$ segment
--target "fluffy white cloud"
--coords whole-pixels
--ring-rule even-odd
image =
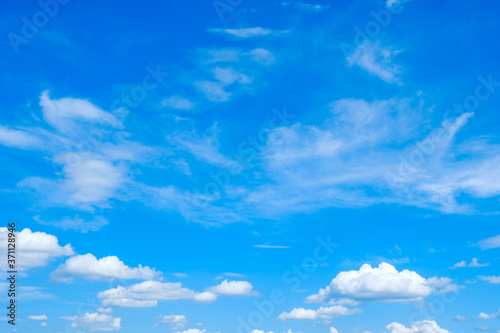
[[[265,331],[256,329],[255,329],[250,333],[266,333]],[[268,333],[273,333],[273,331],[268,331],[270,332],[266,332]],[[290,329],[289,332],[290,333]]]
[[[176,330],[184,328],[187,323],[187,318],[183,315],[166,315],[160,317],[160,323],[167,323],[172,330]]]
[[[339,333],[337,329],[333,327],[330,327],[330,333]]]
[[[401,85],[402,82],[399,76],[403,71],[402,67],[393,63],[393,57],[401,51],[396,51],[388,47],[386,48],[381,46],[379,42],[375,43],[367,41],[357,47],[353,53],[347,58],[349,66],[355,65],[359,66],[371,74],[377,76],[387,83],[395,83]]]
[[[41,321],[44,320],[48,320],[48,317],[45,315],[32,315],[28,316],[28,319],[33,320],[37,320]]]
[[[334,305],[336,306],[325,307],[321,307],[317,310],[301,308],[295,308],[289,312],[284,312],[279,315],[278,319],[283,320],[319,320],[324,319],[326,320],[334,318],[332,317],[346,316],[360,313],[363,311],[357,308],[353,309],[350,309],[340,305]]]
[[[498,236],[491,237],[480,241],[479,243],[480,247],[484,250],[488,249],[499,248],[500,246],[500,235],[496,235]]]
[[[408,328],[401,324],[395,322],[391,324],[386,327],[388,333],[449,333],[449,331],[445,329],[440,328],[436,322],[428,320],[423,321],[415,322],[412,326]]]
[[[5,146],[24,149],[28,149],[39,148],[43,146],[42,140],[36,135],[28,132],[24,130],[18,130],[2,126],[0,126],[0,144]]]
[[[147,281],[126,287],[119,286],[115,288],[107,290],[98,294],[98,297],[102,299],[102,304],[106,306],[137,307],[156,307],[159,300],[192,300],[198,302],[209,303],[215,301],[217,297],[213,292],[203,292],[199,293],[183,287],[181,283],[176,283],[153,281]]]
[[[17,268],[21,270],[25,270],[36,267],[41,267],[45,266],[53,259],[72,255],[74,252],[70,244],[63,246],[59,245],[57,237],[43,232],[32,232],[30,229],[26,228],[20,232],[16,232],[16,242]],[[1,260],[0,265],[5,265],[7,261],[6,257],[7,253],[7,243],[9,230],[5,227],[0,227],[0,256]]]
[[[451,267],[449,268],[455,269],[453,268],[471,267],[484,267],[489,265],[489,263],[480,264],[478,258],[473,258],[471,262],[467,264],[466,261],[462,261],[455,264]]]
[[[480,276],[478,277],[484,281],[487,281],[493,284],[500,284],[500,276]]]
[[[253,289],[252,284],[246,281],[229,281],[226,279],[218,285],[208,288],[207,287],[207,291],[217,294],[229,296],[248,296],[257,294]]]
[[[190,329],[180,332],[174,332],[177,333],[209,333],[205,330],[207,329]],[[217,333],[219,333],[218,331]]]
[[[395,301],[414,300],[429,296],[432,292],[439,293],[453,291],[457,290],[457,286],[453,284],[451,280],[446,278],[435,278],[425,279],[415,272],[407,270],[398,272],[395,267],[387,263],[381,263],[378,267],[374,268],[367,264],[363,265],[358,271],[354,270],[341,272],[331,281],[330,285],[323,289],[319,290],[318,294],[312,295],[305,299],[309,302],[324,302],[335,296],[347,297],[362,300],[371,300],[375,301],[386,300]]]
[[[133,279],[152,280],[161,276],[161,273],[152,268],[139,266],[140,267],[132,268],[126,265],[115,256],[110,256],[99,259],[91,254],[73,256],[68,259],[53,272],[51,274],[51,278],[59,282],[72,282],[76,277],[91,280],[116,279]]]
[[[87,329],[91,331],[113,331],[121,329],[121,318],[115,318],[112,316],[106,314],[94,313],[87,313],[82,316],[64,317],[62,318],[72,322],[71,327]]]
[[[487,314],[482,312],[475,318],[482,319],[493,319],[500,318],[500,309],[498,312],[490,314]]]
[[[114,311],[110,308],[99,307],[97,310],[99,313],[111,313]]]

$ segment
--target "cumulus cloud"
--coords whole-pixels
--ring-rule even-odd
[[[485,263],[483,264],[479,263],[479,259],[477,258],[473,258],[471,262],[467,264],[466,261],[462,261],[455,264],[451,267],[450,268],[452,269],[466,267],[485,267],[489,265],[489,263]]]
[[[196,302],[211,303],[217,299],[217,295],[211,292],[196,292],[187,288],[182,287],[182,283],[177,283],[153,281],[146,281],[141,283],[132,285],[125,287],[120,286],[99,293],[98,297],[102,299],[102,305],[107,306],[136,307],[152,307],[157,306],[159,300],[173,301],[174,300],[192,300]]]
[[[330,327],[330,333],[339,333],[337,329],[333,327]]]
[[[327,307],[321,307],[317,310],[301,308],[295,308],[289,312],[284,312],[279,315],[278,319],[285,321],[286,320],[328,320],[334,318],[334,317],[345,316],[361,313],[362,310],[356,308],[352,309],[339,305]]]
[[[371,74],[377,76],[384,81],[391,84],[395,83],[402,86],[402,82],[399,76],[403,71],[402,67],[393,63],[393,58],[401,51],[396,51],[389,47],[382,47],[379,42],[375,43],[367,41],[357,47],[353,53],[347,58],[349,66],[355,65],[359,66]]]
[[[483,312],[482,312],[475,318],[482,319],[493,319],[500,318],[500,309],[498,312],[490,314],[487,314]]]
[[[223,295],[228,296],[249,296],[258,294],[253,290],[252,284],[246,281],[230,281],[226,279],[218,285],[208,288],[206,290],[215,294]]]
[[[48,320],[48,317],[45,315],[31,315],[27,317],[29,318],[27,319],[32,320],[37,320],[39,321]]]
[[[59,245],[57,237],[43,232],[32,232],[30,229],[26,228],[19,232],[16,232],[17,244],[16,252],[17,258],[17,268],[21,270],[25,270],[36,267],[41,267],[45,266],[51,261],[56,258],[73,255],[74,251],[70,244],[63,246]],[[0,265],[5,265],[7,261],[6,257],[7,253],[7,243],[9,231],[6,227],[0,227],[0,257],[5,259],[1,261]]]
[[[493,284],[500,284],[500,276],[479,276],[480,279],[484,281],[486,281]]]
[[[428,320],[423,320],[425,321],[420,321],[416,322],[410,327],[406,327],[403,325],[395,322],[391,324],[386,327],[387,333],[449,333],[449,331],[445,329],[440,328],[436,322]]]
[[[331,281],[330,285],[323,289],[319,290],[318,294],[312,295],[305,299],[309,302],[324,302],[336,296],[353,298],[354,299],[370,301],[395,301],[416,300],[428,296],[433,292],[440,293],[456,291],[458,287],[452,283],[451,279],[432,277],[434,278],[425,279],[416,272],[405,270],[398,272],[395,267],[387,263],[382,263],[377,267],[373,268],[367,264],[363,265],[358,271],[354,270],[341,272]]]
[[[121,329],[121,318],[115,318],[112,316],[106,314],[94,313],[87,313],[81,316],[64,317],[62,318],[72,322],[71,327],[76,328],[80,328],[87,329],[91,331],[116,331]]]
[[[52,279],[59,282],[72,282],[76,278],[81,278],[89,280],[124,279],[133,279],[152,280],[161,276],[161,273],[152,268],[139,266],[140,267],[132,268],[126,265],[115,256],[110,256],[99,259],[91,254],[73,256],[68,259],[53,272],[51,274]]]
[[[187,323],[188,323],[187,318],[183,315],[165,315],[160,317],[160,323],[167,323],[169,326],[171,330],[176,330],[184,328]]]
[[[453,321],[461,322],[465,322],[469,319],[467,317],[459,315],[456,315],[452,317]]]

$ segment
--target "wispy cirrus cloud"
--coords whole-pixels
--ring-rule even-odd
[[[233,29],[227,28],[223,29],[219,28],[212,28],[208,30],[208,32],[224,34],[232,36],[239,38],[251,38],[267,36],[274,36],[289,32],[286,30],[274,30],[266,28],[258,27],[253,27],[251,28],[243,28]]]
[[[357,65],[371,74],[378,77],[387,83],[403,85],[400,75],[403,71],[402,67],[394,63],[393,58],[402,51],[398,50],[393,50],[392,47],[385,47],[381,46],[380,42],[371,42],[367,41],[357,47],[353,53],[347,58],[349,66]]]

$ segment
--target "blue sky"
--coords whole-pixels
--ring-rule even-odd
[[[18,322],[14,328],[2,318],[2,332],[97,332],[270,333],[423,333],[500,332],[500,229],[498,225],[500,186],[499,104],[500,100],[500,49],[496,44],[499,4],[493,1],[360,0],[347,2],[265,1],[238,0],[166,2],[25,0],[7,4],[1,15],[2,82],[0,114],[1,195],[3,221],[17,221],[18,259]],[[7,229],[0,229],[1,270],[6,268]],[[0,303],[7,304],[7,284],[2,281]]]

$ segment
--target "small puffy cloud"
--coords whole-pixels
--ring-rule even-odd
[[[47,323],[46,322],[42,322],[40,325],[40,327],[47,327]]]
[[[491,328],[487,326],[478,326],[474,328],[476,329],[474,330],[481,331],[491,331]]]
[[[452,317],[453,321],[461,322],[465,322],[469,319],[467,317],[459,315],[456,315]]]
[[[333,327],[330,327],[330,333],[339,333],[337,329]]]
[[[286,320],[328,320],[334,317],[345,316],[356,314],[362,312],[362,310],[356,308],[352,309],[339,305],[328,307],[321,307],[317,310],[301,308],[295,308],[289,312],[284,312],[279,315],[278,319],[285,321]]]
[[[103,313],[111,313],[114,311],[110,308],[99,307],[97,310],[98,312]]]
[[[248,51],[248,56],[253,60],[262,65],[271,65],[275,63],[275,58],[272,52],[262,48],[257,48],[253,50],[249,52]]]
[[[191,110],[195,108],[196,104],[185,98],[178,96],[172,96],[165,99],[160,104],[164,107],[169,107],[181,110]]]
[[[48,317],[45,315],[31,315],[27,317],[29,318],[27,319],[32,320],[37,320],[39,321],[48,320]]]
[[[449,333],[449,331],[445,329],[440,328],[436,322],[428,320],[421,321],[415,322],[412,326],[408,328],[401,324],[395,322],[391,324],[386,327],[387,333]]]
[[[389,47],[382,47],[379,42],[375,43],[367,41],[357,47],[353,53],[347,58],[349,66],[355,65],[359,66],[371,74],[377,76],[384,81],[391,84],[395,83],[402,86],[402,82],[399,76],[403,70],[401,66],[393,64],[393,57],[401,51],[396,51]]]
[[[482,312],[475,318],[482,319],[493,319],[500,318],[500,309],[498,312],[490,314],[487,314]]]
[[[255,329],[250,333],[266,333],[265,331],[257,329]],[[273,333],[273,331],[268,331],[270,332],[266,332],[269,333]],[[289,332],[290,333],[290,329]]]
[[[270,35],[274,35],[279,34],[284,32],[280,31],[275,31],[270,29],[259,27],[255,27],[251,28],[247,28],[231,29],[227,28],[227,29],[214,28],[207,30],[210,32],[221,33],[230,35],[235,37],[242,38],[246,38],[261,37]]]
[[[62,318],[72,322],[71,327],[76,328],[80,328],[87,329],[91,331],[113,331],[121,329],[121,318],[115,318],[112,316],[106,314],[92,313],[87,313],[81,316],[65,317]]]
[[[466,261],[462,261],[455,264],[451,267],[449,268],[451,269],[467,267],[484,267],[489,265],[489,263],[485,263],[483,264],[479,263],[479,262],[478,258],[473,258],[471,262],[467,264]]]
[[[189,329],[181,332],[174,332],[177,333],[210,333],[205,330],[207,329]]]
[[[486,281],[493,284],[500,284],[500,276],[478,276],[481,280]]]
[[[228,296],[249,296],[258,294],[253,290],[252,284],[246,281],[230,281],[226,279],[218,285],[208,288],[206,290],[215,294],[223,295]]]
[[[160,317],[160,323],[167,323],[172,330],[176,330],[184,328],[187,323],[187,318],[183,315],[166,315]]]
[[[479,245],[482,249],[483,250],[489,249],[498,248],[500,247],[500,235],[496,235],[498,236],[491,237],[480,241],[479,244]]]
[[[394,266],[384,262],[375,268],[367,264],[363,265],[358,271],[354,270],[341,272],[331,281],[330,285],[323,289],[319,290],[318,294],[312,295],[306,298],[306,302],[324,302],[336,296],[345,297],[361,300],[384,301],[392,301],[415,300],[428,296],[432,293],[442,293],[455,291],[459,288],[452,283],[451,279],[432,277],[434,278],[425,279],[416,272],[405,270],[398,272]]]
[[[115,256],[110,256],[98,259],[91,254],[73,256],[68,259],[53,272],[51,274],[52,279],[59,282],[72,282],[76,277],[91,280],[122,279],[134,279],[151,280],[160,277],[162,273],[148,267],[143,267],[140,265],[136,268],[132,268],[126,265]]]
[[[47,265],[52,259],[73,255],[74,251],[70,244],[63,246],[59,245],[57,237],[43,232],[33,232],[27,228],[21,231],[16,233],[17,242],[16,246],[17,262],[17,268],[21,270],[25,270],[36,267],[42,267]],[[6,227],[0,227],[0,258],[6,258],[0,262],[0,265],[4,265],[8,261],[6,260],[7,248],[7,243],[9,231]]]
[[[173,301],[174,300],[192,300],[196,302],[210,303],[216,300],[217,295],[211,292],[203,292],[199,293],[183,287],[181,283],[176,283],[153,281],[146,281],[141,283],[132,285],[125,287],[121,286],[99,293],[98,297],[102,299],[102,305],[107,306],[134,307],[152,307],[157,306],[159,300]]]

